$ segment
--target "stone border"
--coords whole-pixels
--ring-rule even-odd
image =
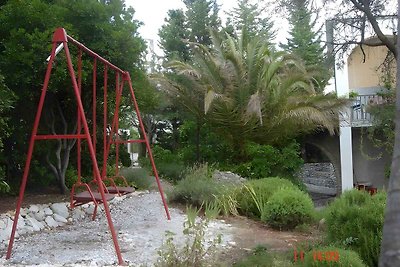
[[[88,203],[78,207],[76,207],[72,210],[69,208],[70,202],[59,202],[61,203],[39,204],[33,204],[26,208],[21,208],[17,226],[17,229],[15,237],[17,238],[21,236],[27,235],[46,230],[52,229],[83,220],[83,219],[90,218],[94,211],[94,203]],[[7,247],[11,233],[15,211],[10,211],[0,215],[0,243],[1,247]],[[136,191],[127,195],[115,196],[115,198],[108,202],[111,211],[113,205],[119,203],[126,198],[149,193],[147,189],[146,191]],[[103,216],[101,204],[98,209],[98,217]]]

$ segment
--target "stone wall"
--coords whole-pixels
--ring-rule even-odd
[[[337,180],[334,167],[332,163],[306,163],[302,168],[299,174],[299,176],[303,182],[306,186],[309,192],[330,195],[337,195]]]

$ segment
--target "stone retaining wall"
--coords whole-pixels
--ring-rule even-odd
[[[304,183],[307,184],[335,189],[337,188],[337,184],[334,167],[332,163],[305,163],[300,172],[299,176]]]

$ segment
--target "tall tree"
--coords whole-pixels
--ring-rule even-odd
[[[189,33],[187,29],[186,22],[186,18],[183,10],[168,10],[168,16],[165,20],[165,24],[161,28],[159,31],[160,43],[162,49],[164,53],[164,58],[168,61],[175,59],[177,60],[188,61],[189,59],[189,48],[185,40],[189,40]]]
[[[317,92],[322,93],[331,76],[328,65],[325,59],[324,50],[322,44],[320,31],[314,30],[316,22],[316,18],[312,19],[313,14],[317,17],[317,11],[314,13],[308,0],[289,0],[283,2],[283,3],[289,14],[288,20],[290,25],[289,36],[287,39],[287,44],[281,44],[281,47],[286,50],[302,59],[309,73],[312,73],[313,83]]]
[[[218,15],[219,9],[218,5],[216,0],[182,0],[186,6],[187,10],[186,12],[187,26],[189,30],[189,41],[199,43],[205,45],[211,45],[210,28],[215,30],[219,30],[221,26],[221,22]]]
[[[275,33],[273,29],[273,23],[268,17],[266,13],[266,8],[262,7],[261,3],[253,4],[250,3],[250,0],[239,0],[237,3],[237,7],[234,7],[228,14],[230,19],[227,23],[227,29],[229,30],[233,28],[235,32],[235,35],[242,35],[242,39],[244,43],[244,46],[253,38],[257,36],[266,40],[271,44],[275,36]]]

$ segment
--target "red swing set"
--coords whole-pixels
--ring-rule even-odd
[[[122,70],[109,62],[68,35],[64,28],[58,28],[54,33],[52,41],[52,49],[47,68],[31,136],[21,185],[9,243],[6,258],[10,259],[13,246],[19,216],[28,177],[35,141],[39,140],[70,139],[77,139],[77,161],[78,181],[72,186],[70,201],[71,208],[91,202],[95,205],[93,220],[96,215],[98,205],[103,203],[106,216],[119,264],[124,265],[116,233],[107,202],[113,198],[116,194],[121,195],[135,191],[128,184],[124,177],[119,174],[119,145],[131,143],[145,143],[148,154],[168,220],[170,220],[170,216],[149,143],[140,114],[129,73]],[[68,70],[71,79],[77,106],[77,134],[38,134],[38,128],[48,87],[53,64],[57,53],[64,47]],[[124,140],[119,139],[119,110],[123,88],[126,83],[128,86],[141,131],[144,139]],[[100,172],[96,156],[96,130],[97,68],[98,62],[104,66],[104,75],[103,136],[103,164]],[[91,135],[81,99],[82,67],[82,56],[83,52],[93,59],[93,75],[92,79],[93,83],[92,128],[92,137]],[[93,180],[87,184],[81,181],[81,151],[82,139],[86,140],[93,167]],[[107,91],[109,71],[113,71],[115,75],[115,108],[110,132],[107,131]],[[107,160],[112,143],[116,147],[116,168],[114,177],[106,177]],[[78,74],[76,78],[68,45],[70,43],[78,48]],[[117,186],[115,182],[116,178],[122,180],[124,186]],[[97,186],[97,192],[93,191],[93,186]],[[110,186],[105,186],[105,181],[109,182]],[[78,192],[77,188],[83,188],[83,191]]]

